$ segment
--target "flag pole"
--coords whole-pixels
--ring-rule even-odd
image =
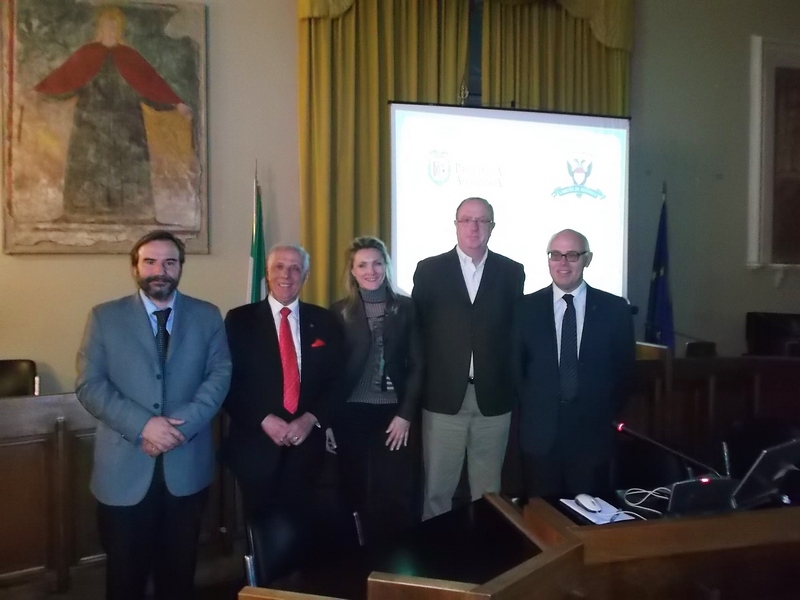
[[[669,282],[669,265],[667,223],[667,183],[665,179],[662,184],[662,203],[656,239],[649,295],[647,315],[645,325],[645,342],[664,345],[674,350],[675,346],[675,335],[673,314]]]
[[[259,302],[266,297],[265,248],[263,226],[263,217],[260,184],[258,180],[257,159],[255,163],[253,198],[253,221],[251,233],[251,246],[250,250],[247,301],[249,303]]]

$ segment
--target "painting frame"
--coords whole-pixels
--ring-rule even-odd
[[[754,268],[765,266],[781,269],[800,269],[800,246],[792,240],[796,237],[785,235],[788,213],[800,211],[800,42],[765,38],[753,34],[750,49],[750,121],[747,266]],[[798,202],[790,203],[791,198],[796,198]]]
[[[113,0],[9,0],[2,5],[2,55],[3,249],[6,254],[126,254],[135,241],[150,230],[169,230],[185,242],[187,253],[209,254],[209,215],[207,171],[207,8],[205,3]]]

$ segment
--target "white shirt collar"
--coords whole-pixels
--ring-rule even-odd
[[[485,261],[488,255],[488,247],[484,254],[479,261],[475,261],[469,256],[456,244],[456,250],[460,261],[462,265],[468,264],[472,264],[477,268],[481,266]]]
[[[585,281],[581,281],[580,285],[576,289],[571,292],[574,301],[582,300],[586,293],[587,286]],[[554,304],[558,303],[563,297],[567,292],[562,291],[554,282],[552,286],[553,290],[553,300]]]
[[[274,318],[278,318],[280,315],[280,311],[284,306],[272,296],[271,292],[267,298]],[[299,299],[295,299],[293,302],[288,305],[286,305],[291,311],[290,317],[293,316],[299,317],[298,311],[299,307]]]
[[[155,312],[159,310],[164,310],[156,306],[150,298],[140,289],[139,291],[139,295],[148,314],[150,317]],[[173,293],[172,297],[165,308],[170,308],[174,312],[175,301],[179,292],[177,290]],[[173,317],[170,315],[170,319]]]

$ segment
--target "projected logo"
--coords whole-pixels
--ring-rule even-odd
[[[443,185],[449,180],[451,172],[449,155],[445,152],[433,151],[429,153],[428,162],[428,175],[432,182],[438,185]]]
[[[567,161],[567,169],[574,185],[566,187],[557,187],[552,193],[552,197],[563,196],[573,194],[579,198],[585,195],[595,198],[602,199],[606,197],[600,189],[593,189],[586,186],[586,182],[592,172],[593,164],[591,158],[572,158]]]

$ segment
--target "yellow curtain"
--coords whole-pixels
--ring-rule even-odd
[[[356,235],[377,235],[390,244],[390,208],[389,101],[457,104],[467,65],[469,1],[463,0],[298,0],[299,30],[299,104],[302,243],[311,254],[311,273],[304,292],[304,300],[324,305],[343,294],[344,250]]]
[[[628,117],[630,108],[630,51],[632,44],[633,0],[486,0],[484,4],[482,42],[482,102],[485,106],[525,108]]]

